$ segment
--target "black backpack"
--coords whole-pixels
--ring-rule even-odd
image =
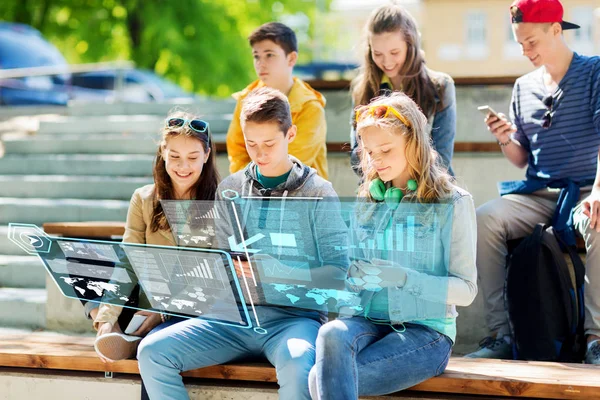
[[[507,257],[507,263],[504,293],[505,306],[508,314],[512,337],[513,359],[547,361],[582,362],[586,348],[583,324],[584,320],[584,302],[583,295],[585,268],[581,259],[573,248],[566,245],[548,225],[538,224],[532,234],[524,238]],[[561,247],[567,252],[567,262]]]

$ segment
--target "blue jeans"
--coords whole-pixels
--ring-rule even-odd
[[[150,399],[190,399],[184,386],[180,372],[194,369],[263,356],[275,366],[279,385],[279,399],[310,399],[308,387],[308,374],[315,362],[315,342],[321,322],[321,316],[318,312],[274,307],[256,307],[261,325],[269,333],[262,335],[252,330],[212,323],[201,319],[190,319],[175,323],[167,321],[142,340],[138,349],[139,368]]]
[[[363,318],[354,317],[332,321],[322,326],[318,333],[317,344],[316,364],[311,371],[309,379],[310,392],[313,400],[353,400],[361,396],[384,395],[408,388],[442,373],[447,365],[451,353],[452,341],[448,337],[422,325],[406,323],[404,332],[396,332],[388,325],[377,325]]]

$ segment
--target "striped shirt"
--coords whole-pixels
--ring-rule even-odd
[[[600,148],[600,57],[587,57],[575,54],[566,74],[552,93],[547,90],[543,82],[543,67],[519,78],[514,85],[510,113],[510,118],[518,129],[513,137],[529,152],[528,161],[527,178],[539,178],[551,180],[567,178],[576,181],[596,178],[598,152]],[[545,130],[542,126],[547,109],[542,99],[552,94],[551,116],[551,126]]]

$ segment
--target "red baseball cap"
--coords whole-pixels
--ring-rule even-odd
[[[563,16],[564,14],[563,7],[559,0],[515,0],[510,8],[513,23],[560,23],[563,30],[574,29],[580,28],[580,26],[569,22],[563,21]]]

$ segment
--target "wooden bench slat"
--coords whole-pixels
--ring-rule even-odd
[[[138,364],[136,360],[126,360],[105,364],[100,360],[94,350],[92,337],[79,337],[72,341],[65,337],[56,338],[32,335],[27,337],[21,336],[4,337],[0,339],[0,366],[81,371],[110,372],[132,374],[139,374]],[[246,380],[268,382],[277,382],[275,371],[270,365],[265,364],[249,365],[222,365],[185,372],[182,376],[201,378]]]
[[[459,379],[447,377],[445,372],[443,375],[431,379],[413,387],[409,390],[443,393],[464,394],[498,396],[506,396],[510,398],[565,399],[579,400],[592,399],[598,399],[600,395],[600,391],[597,387],[593,387],[576,384],[562,384],[558,383],[550,384],[530,383],[526,379],[518,380],[486,379],[467,379],[463,378]]]
[[[409,390],[433,392],[497,396],[575,399],[593,399],[600,398],[600,367],[580,364],[529,362],[522,361],[451,358],[449,365],[444,374],[415,386]],[[0,367],[15,367],[125,373],[130,374],[139,374],[137,360],[126,360],[106,365],[100,361],[93,348],[93,337],[52,336],[36,333],[24,335],[13,335],[0,338]],[[276,382],[275,369],[267,364],[245,364],[241,365],[220,365],[181,373],[186,377],[268,382]]]
[[[72,222],[50,223],[44,223],[43,228],[46,233],[56,235],[61,235],[65,237],[72,237],[76,238],[80,237],[95,238],[105,238],[115,236],[123,236],[125,229],[125,222],[115,221],[101,221],[99,222]]]

